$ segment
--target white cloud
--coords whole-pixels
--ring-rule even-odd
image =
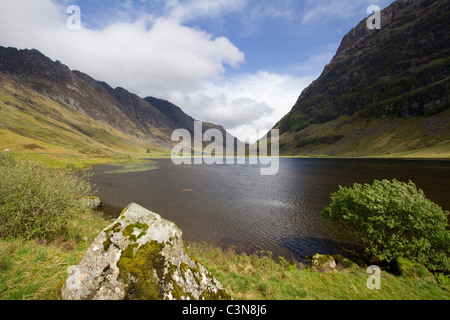
[[[220,79],[224,72],[224,64],[237,68],[244,60],[244,54],[225,37],[214,38],[209,34],[200,30],[183,26],[175,21],[162,18],[155,19],[150,17],[143,16],[134,23],[116,23],[102,30],[92,30],[84,28],[80,30],[69,30],[66,26],[67,15],[65,9],[48,0],[17,0],[0,2],[0,44],[22,48],[36,48],[51,58],[60,60],[71,68],[85,72],[97,79],[106,81],[113,86],[122,86],[140,95],[151,94],[156,95],[164,93],[167,89],[185,91],[194,89],[205,79]]]
[[[174,93],[168,99],[181,106],[190,114],[199,119],[210,122],[222,124],[228,131],[243,140],[247,138],[252,142],[264,135],[269,130],[285,115],[290,111],[301,91],[309,85],[315,78],[310,76],[300,77],[284,74],[277,74],[263,71],[252,74],[242,74],[222,82],[206,82],[197,90],[185,95]],[[254,135],[259,130],[259,136]]]
[[[201,16],[218,17],[246,6],[248,0],[218,1],[201,0],[184,2],[168,1],[169,14],[160,18],[143,15],[134,23],[114,23],[101,30],[88,29],[82,20],[82,30],[69,30],[66,26],[66,8],[48,0],[0,1],[0,45],[22,48],[35,48],[51,58],[90,75],[95,79],[105,81],[113,87],[120,86],[143,97],[152,96],[167,99],[180,106],[183,110],[197,119],[220,124],[243,140],[247,135],[252,142],[260,137],[291,109],[300,93],[316,77],[302,73],[302,77],[261,71],[249,74],[239,74],[231,77],[225,74],[225,65],[237,68],[244,62],[245,56],[231,41],[223,37],[215,38],[210,34],[196,28],[184,26],[181,22]],[[264,9],[261,14],[266,16],[275,13]],[[254,135],[255,129],[262,130],[259,136]],[[130,2],[124,1],[125,7]]]

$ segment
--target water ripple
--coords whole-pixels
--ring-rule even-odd
[[[318,253],[341,253],[346,246],[342,241],[342,228],[334,223],[323,218],[319,213],[330,203],[330,195],[339,189],[339,185],[350,186],[354,183],[371,183],[375,179],[391,179],[396,178],[402,181],[412,180],[421,188],[430,199],[438,203],[445,209],[450,209],[450,162],[426,161],[358,160],[314,159],[281,159],[279,173],[275,176],[260,176],[258,166],[241,165],[223,166],[174,166],[170,160],[158,160],[159,170],[134,173],[106,174],[111,170],[112,166],[99,166],[94,169],[95,174],[92,179],[99,189],[99,195],[110,208],[124,208],[131,202],[135,202],[151,210],[176,223],[183,231],[183,238],[188,241],[204,241],[223,246],[235,246],[245,252],[253,252],[257,250],[270,250],[276,255],[299,258],[303,256]]]

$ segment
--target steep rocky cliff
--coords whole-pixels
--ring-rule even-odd
[[[282,133],[281,144],[285,154],[317,154],[355,156],[397,154],[437,147],[442,152],[450,151],[448,145],[443,143],[450,137],[449,124],[450,90],[450,2],[443,0],[409,0],[395,2],[381,12],[381,30],[369,29],[365,18],[345,36],[334,58],[325,68],[321,76],[304,90],[291,112],[282,119],[276,126]],[[416,132],[408,132],[410,126],[415,126]]]

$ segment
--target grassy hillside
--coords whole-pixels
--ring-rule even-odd
[[[114,157],[118,154],[134,155],[151,152],[153,156],[168,155],[175,144],[171,139],[172,134],[176,129],[183,128],[192,132],[194,127],[194,119],[169,102],[154,98],[144,99],[120,87],[114,89],[104,82],[98,81],[79,71],[73,71],[58,61],[53,61],[35,49],[28,50],[0,47],[0,132],[2,136],[0,147],[21,153],[25,152],[42,155],[59,155],[82,156],[97,159]],[[204,130],[214,128],[226,133],[221,126],[205,123]],[[235,139],[232,135],[227,134],[227,139]]]
[[[372,157],[396,157],[419,158],[450,158],[450,109],[433,116],[425,116],[405,118],[362,118],[357,115],[341,117],[323,124],[315,124],[297,132],[288,131],[281,136],[281,147],[283,155],[324,155],[346,157],[357,157],[361,156]]]
[[[44,159],[57,165],[63,165],[69,162],[81,164],[86,162],[97,163],[108,162],[112,160],[129,160],[133,157],[146,154],[148,148],[156,156],[163,154],[168,154],[168,150],[160,150],[157,146],[145,145],[135,137],[126,134],[105,124],[101,125],[87,116],[77,111],[25,87],[11,79],[3,79],[0,83],[0,150],[9,148],[11,152],[25,155],[33,159]],[[121,156],[124,154],[131,155],[126,157]]]

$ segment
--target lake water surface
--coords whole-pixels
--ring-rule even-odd
[[[224,247],[234,246],[240,251],[250,253],[260,250],[270,250],[276,255],[299,259],[303,256],[319,253],[325,254],[342,253],[345,246],[341,227],[321,217],[320,213],[330,202],[330,195],[341,186],[350,186],[354,183],[372,183],[374,179],[396,179],[406,182],[410,179],[425,192],[426,196],[446,210],[450,210],[450,161],[377,160],[319,159],[287,159],[281,158],[279,174],[272,176],[260,176],[260,166],[254,165],[173,165],[170,159],[157,161],[159,169],[150,171],[130,173],[106,173],[117,167],[105,165],[95,167],[92,181],[99,191],[98,196],[107,204],[106,210],[117,216],[129,204],[134,202],[176,223],[183,232],[183,239],[187,241],[207,242]]]

